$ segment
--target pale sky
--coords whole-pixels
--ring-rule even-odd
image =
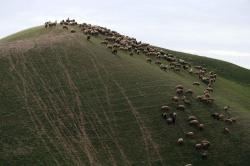
[[[51,21],[65,19],[68,17],[75,19],[80,23],[85,22],[107,27],[120,33],[134,37],[142,41],[158,46],[174,50],[197,54],[202,56],[206,56],[231,62],[250,69],[250,0],[104,0],[21,0],[5,0],[1,3],[0,18],[1,22],[0,31],[0,38],[4,37],[18,31],[42,24],[46,21],[51,20]]]

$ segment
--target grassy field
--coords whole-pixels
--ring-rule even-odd
[[[185,71],[178,73],[171,71],[161,71],[158,65],[146,63],[144,54],[131,56],[124,52],[118,52],[117,56],[100,44],[101,38],[93,38],[89,42],[82,33],[71,34],[58,27],[47,31],[41,26],[15,34],[0,41],[0,165],[130,165],[155,165],[182,166],[190,162],[195,166],[247,166],[250,162],[250,78],[250,71],[228,63],[216,60],[178,52],[170,51],[178,57],[189,61],[195,65],[200,64],[214,70],[218,73],[218,78],[214,87],[215,104],[209,106],[196,102],[195,96],[201,94],[206,86],[202,84],[198,87],[194,87],[192,83],[199,80]],[[168,125],[161,117],[160,107],[165,104],[171,105],[174,111],[175,107],[171,102],[171,98],[175,93],[175,87],[180,83],[186,88],[192,88],[195,93],[190,99],[193,103],[183,112],[178,112],[176,125]],[[237,123],[230,126],[221,121],[214,120],[210,116],[212,112],[223,112],[224,105],[230,105],[232,108],[231,115],[238,118]],[[202,160],[199,152],[194,149],[194,143],[205,138],[211,142],[207,160]],[[196,115],[205,126],[204,131],[200,131],[188,125],[187,119],[188,115]],[[188,131],[195,131],[195,139],[187,139],[183,133]],[[183,146],[175,145],[178,137],[183,137],[185,142]],[[230,128],[232,134],[226,135],[221,133],[224,127]]]

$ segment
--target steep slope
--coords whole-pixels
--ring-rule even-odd
[[[196,165],[236,166],[248,165],[250,152],[250,121],[250,88],[243,78],[250,79],[250,72],[239,68],[237,73],[244,74],[241,78],[235,74],[229,77],[229,73],[233,73],[235,66],[227,67],[227,73],[221,72],[214,87],[215,104],[209,106],[196,102],[195,96],[201,94],[207,85],[203,84],[197,88],[192,85],[193,81],[198,81],[196,77],[185,72],[161,71],[158,65],[146,63],[144,54],[130,56],[125,52],[119,52],[115,55],[100,43],[102,39],[96,37],[87,42],[86,36],[79,32],[72,34],[59,27],[46,30],[42,27],[38,27],[29,32],[29,30],[4,39],[0,43],[0,161],[0,165],[164,165],[177,166],[189,163]],[[191,88],[195,92],[194,97],[189,99],[193,102],[184,112],[178,112],[176,125],[167,125],[165,121],[161,116],[160,107],[167,104],[174,108],[171,99],[175,94],[175,87],[180,83],[186,88]],[[236,124],[228,125],[221,121],[214,120],[210,116],[212,112],[222,112],[225,105],[230,105],[232,109],[231,114],[238,119]],[[194,146],[197,140],[208,139],[211,143],[207,160],[202,160],[199,152],[195,151]],[[198,64],[202,61],[209,68],[213,69],[218,61],[202,58],[198,62],[194,56],[173,52],[178,56]],[[196,115],[205,126],[204,131],[200,131],[188,125],[187,119],[188,115]],[[193,131],[197,134],[194,139],[185,139],[184,132]],[[175,145],[178,137],[182,137],[186,140],[183,146]],[[231,134],[226,135],[221,132],[225,126],[230,128]]]

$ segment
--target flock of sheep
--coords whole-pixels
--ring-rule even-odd
[[[101,44],[105,45],[107,49],[110,49],[113,54],[117,54],[120,51],[124,51],[128,52],[130,56],[142,54],[146,55],[146,62],[151,64],[154,60],[155,64],[158,65],[161,70],[166,71],[171,70],[175,72],[187,71],[189,74],[197,76],[200,81],[198,82],[193,82],[192,86],[198,86],[202,83],[206,84],[203,94],[199,95],[195,98],[198,102],[203,103],[209,105],[213,104],[214,100],[212,96],[213,91],[213,86],[216,81],[217,76],[215,72],[211,71],[208,72],[206,68],[201,66],[192,66],[191,63],[187,62],[183,59],[179,59],[172,54],[162,50],[154,47],[146,43],[139,42],[134,38],[122,35],[115,31],[102,27],[84,23],[79,25],[75,20],[71,20],[69,19],[63,20],[59,23],[63,30],[70,30],[71,34],[76,32],[76,26],[78,26],[82,32],[86,35],[86,40],[91,40],[91,37],[100,36],[103,40]],[[171,111],[174,109],[167,105],[161,107],[162,114],[162,118],[170,125],[175,125],[177,118],[177,111],[182,112],[186,111],[186,107],[191,106],[191,101],[194,97],[193,98],[194,93],[192,89],[185,89],[182,85],[178,85],[175,87],[176,93],[172,98],[172,103],[175,107],[175,111]],[[211,114],[211,117],[216,120],[223,121],[228,124],[232,124],[236,122],[236,118],[231,117],[227,114],[230,108],[229,106],[225,106],[224,109],[225,113],[220,113],[216,112]],[[208,140],[204,139],[205,140],[197,140],[197,142],[194,146],[194,149],[200,152],[202,159],[206,159],[208,154],[208,150],[211,144]],[[194,115],[187,116],[187,123],[197,129],[197,131],[201,131],[205,129],[205,125]],[[185,134],[185,138],[181,137],[177,139],[177,144],[182,146],[185,142],[185,139],[194,139],[195,137],[195,132],[191,131],[187,131]],[[57,21],[53,22],[45,22],[45,28],[57,26]],[[223,129],[223,133],[228,134],[230,133],[230,129],[226,127]],[[192,164],[187,164],[184,166],[192,166]]]

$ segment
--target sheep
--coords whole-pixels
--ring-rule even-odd
[[[202,146],[202,149],[207,150],[210,146],[210,142],[206,140],[202,140],[201,142]]]
[[[101,44],[103,44],[107,45],[109,43],[106,41],[101,41]]]
[[[161,107],[161,110],[164,111],[169,111],[170,110],[169,106],[164,105],[164,106]]]
[[[182,89],[183,90],[184,89],[183,85],[178,85],[174,88],[177,89]]]
[[[194,66],[194,68],[198,69],[198,70],[202,69],[202,66]]]
[[[217,120],[222,120],[224,118],[224,114],[215,112],[216,113],[211,114],[212,117]]]
[[[194,166],[191,164],[185,164],[185,166]]]
[[[195,98],[199,101],[202,101],[203,98],[204,97],[199,95]]]
[[[194,132],[189,132],[185,133],[186,137],[193,138],[194,136]]]
[[[68,28],[65,24],[63,27],[63,29],[69,30],[68,29]]]
[[[147,58],[146,57],[146,61],[151,64],[152,60],[153,59]]]
[[[231,106],[224,106],[223,110],[224,109],[226,111],[228,111],[230,107]]]
[[[211,104],[215,101],[214,100],[213,98],[210,98],[206,99],[206,101],[207,104]]]
[[[108,49],[113,49],[113,45],[109,44],[106,46]]]
[[[130,52],[129,55],[132,56],[133,56],[133,52]]]
[[[177,110],[182,111],[186,110],[185,109],[185,106],[183,105],[178,105],[177,108]]]
[[[203,160],[206,159],[207,159],[207,152],[203,152],[202,151],[201,156]]]
[[[179,138],[177,141],[178,146],[179,145],[183,145],[184,141],[184,139],[183,138]]]
[[[198,119],[194,116],[189,116],[188,119],[188,121],[195,120],[196,120]]]
[[[166,119],[167,124],[172,124],[173,122],[173,118],[170,117]]]
[[[158,60],[154,62],[156,63],[154,64],[160,65],[162,63]]]
[[[189,74],[193,74],[193,70],[192,68],[189,70]]]
[[[193,82],[193,85],[198,86],[201,84],[198,82]]]
[[[161,64],[160,65],[160,69],[166,71],[167,69],[167,65]]]
[[[233,123],[236,123],[237,120],[234,116],[233,118],[229,118],[231,119]]]
[[[117,54],[117,50],[115,48],[114,50],[113,48],[112,53],[116,55]]]
[[[75,33],[77,31],[73,29],[72,28],[70,32],[73,33]]]
[[[228,124],[232,124],[233,122],[233,120],[229,118],[224,120],[226,121],[225,122]]]
[[[162,115],[163,119],[167,119],[167,115],[169,115],[165,112],[163,112]]]
[[[205,92],[204,91],[204,95],[206,98],[210,98],[211,97],[209,93]]]
[[[204,124],[199,124],[198,127],[201,131],[202,130],[204,129]]]
[[[219,114],[218,119],[219,120],[223,120],[224,116],[224,114]]]
[[[230,134],[230,132],[229,128],[225,127],[223,131],[224,134]]]
[[[175,67],[174,70],[176,72],[180,72],[181,69],[177,67]]]
[[[183,100],[184,104],[189,105],[191,105],[191,101],[187,99],[184,98]]]
[[[177,116],[176,112],[172,112],[171,114],[170,112],[170,116],[172,119],[172,123],[175,124],[176,120],[176,116]]]
[[[209,92],[213,92],[213,88],[209,87],[208,87],[205,89]]]
[[[189,121],[189,124],[194,126],[198,126],[199,125],[199,121],[197,120],[193,120]]]
[[[224,116],[223,114],[215,112],[216,113],[211,114],[212,117],[217,120],[221,120]]]
[[[175,104],[176,103],[179,101],[179,97],[178,96],[174,96],[173,98],[172,96],[172,100]]]
[[[197,150],[201,150],[202,148],[202,144],[201,143],[197,143],[196,145],[195,143],[195,149]]]
[[[183,94],[183,89],[177,89],[176,92],[176,94],[181,95]]]
[[[189,68],[188,65],[184,65],[183,68],[185,70],[187,70]]]
[[[192,95],[193,93],[194,92],[190,89],[188,89],[185,91],[185,95],[186,94]]]
[[[88,41],[92,38],[91,37],[90,35],[87,35],[87,39]]]

